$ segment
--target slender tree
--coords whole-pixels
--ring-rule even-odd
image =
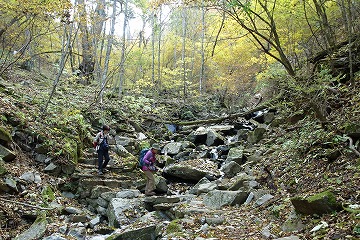
[[[106,50],[104,66],[102,73],[101,87],[100,100],[101,106],[103,102],[103,95],[107,80],[109,64],[110,60],[110,54],[111,54],[114,37],[115,29],[116,16],[117,6],[117,0],[113,0],[112,11],[111,21],[110,32],[108,36],[107,46]]]
[[[205,52],[204,48],[205,34],[205,11],[204,0],[202,0],[201,3],[201,18],[202,22],[201,41],[201,66],[200,73],[199,90],[200,94],[204,91],[205,81]]]
[[[119,84],[118,95],[121,100],[122,97],[123,87],[124,83],[125,71],[125,60],[126,42],[126,30],[128,22],[128,0],[125,0],[124,3],[124,18],[122,35],[121,52],[120,67],[119,80]]]

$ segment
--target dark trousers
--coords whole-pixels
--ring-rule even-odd
[[[98,150],[98,170],[101,171],[106,168],[107,165],[110,159],[108,150]],[[103,163],[103,159],[105,158],[105,160]]]

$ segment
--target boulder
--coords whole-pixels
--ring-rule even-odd
[[[233,177],[242,170],[241,166],[237,163],[233,161],[230,162],[225,164],[219,169],[223,172],[224,172],[224,177],[228,178],[232,178]]]
[[[215,131],[210,129],[207,133],[206,144],[208,146],[215,146],[224,144],[226,141],[226,140],[222,135]]]
[[[156,230],[156,225],[152,225],[141,228],[135,229],[134,229],[121,233],[113,235],[111,237],[112,240],[121,240],[125,239],[138,240],[153,240],[157,239],[158,234]]]
[[[10,132],[6,129],[2,127],[0,127],[0,140],[6,143],[7,144],[11,142],[12,142],[12,138]]]
[[[170,155],[177,155],[182,149],[182,143],[180,142],[171,142],[167,144],[166,144],[163,149],[162,152],[164,152],[167,156],[167,154]]]
[[[307,198],[295,197],[291,199],[291,201],[296,211],[300,213],[309,215],[316,214],[321,215],[326,213],[330,213],[341,209],[341,205],[336,202],[336,199],[333,193],[329,191],[326,191],[321,193],[311,196]]]
[[[42,214],[38,216],[34,223],[30,226],[30,228],[13,239],[16,240],[29,240],[42,239],[46,231],[47,226],[48,224],[45,213],[42,213]]]
[[[0,146],[0,157],[3,161],[8,162],[9,162],[15,159],[16,157],[15,153],[12,152],[12,151],[1,145]]]
[[[245,202],[247,198],[248,194],[248,192],[242,191],[229,191],[215,190],[210,192],[205,196],[203,201],[206,206],[213,209],[219,209],[224,206],[229,205],[234,205],[239,204],[239,205]]]
[[[142,212],[146,210],[142,208],[142,202],[137,199],[117,198],[113,198],[109,203],[107,210],[107,214],[109,225],[110,227],[114,227],[119,228],[120,226],[127,225],[130,223],[135,222],[140,216],[141,218]]]
[[[259,128],[253,129],[255,130],[248,133],[247,141],[252,144],[258,143],[263,137],[264,133],[266,132],[266,128],[261,127],[257,127]]]
[[[229,152],[225,161],[225,164],[230,162],[233,161],[241,165],[242,163],[243,165],[243,160],[244,146],[237,146],[239,147],[234,147],[229,150]]]
[[[0,176],[2,176],[6,174],[7,173],[7,169],[5,164],[3,160],[1,158],[0,161]]]
[[[220,176],[220,172],[217,168],[217,164],[208,160],[200,159],[196,159],[192,160],[184,161],[183,162],[172,164],[168,166],[167,166],[163,169],[163,173],[164,173],[169,176],[186,180],[194,181],[198,181],[204,177],[211,179],[215,178]]]

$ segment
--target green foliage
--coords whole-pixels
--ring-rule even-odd
[[[172,234],[181,232],[182,231],[182,227],[179,223],[178,224],[179,220],[174,220],[170,222],[166,229],[166,233],[168,234]]]
[[[55,194],[53,189],[49,186],[44,186],[44,188],[42,190],[41,194],[43,202],[43,206],[46,206],[54,200],[55,200]]]

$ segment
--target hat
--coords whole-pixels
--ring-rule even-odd
[[[160,146],[159,145],[159,144],[154,143],[152,146],[152,148],[157,150],[161,150]]]

